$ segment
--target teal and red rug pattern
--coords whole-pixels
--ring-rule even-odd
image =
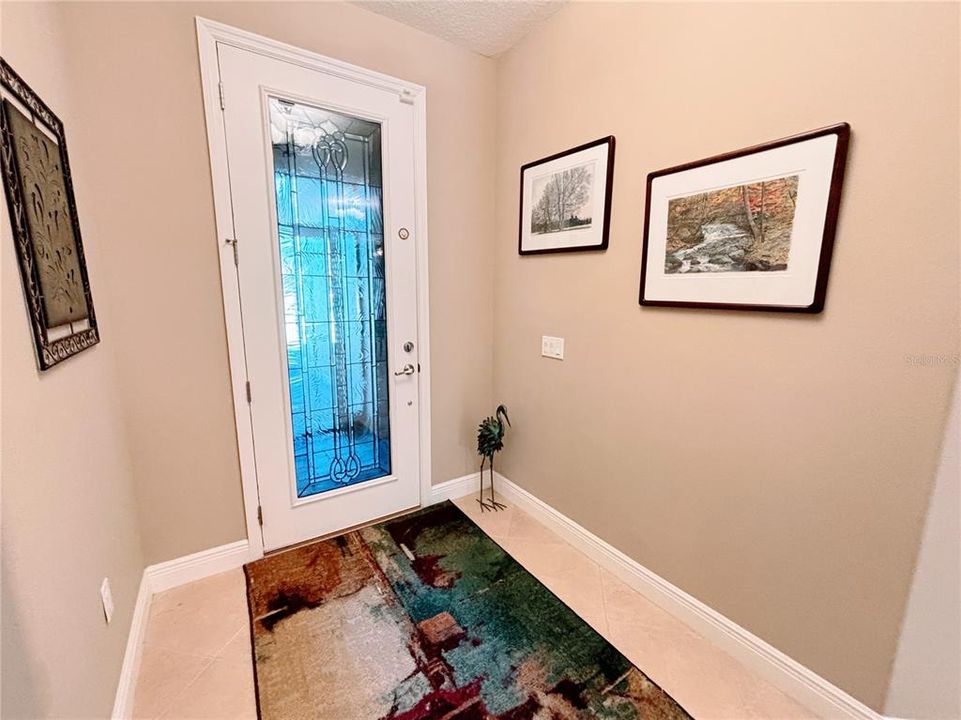
[[[450,502],[275,555],[245,566],[253,641],[258,708],[261,720],[484,720],[536,720],[585,718],[673,720],[691,717],[676,702],[499,547]]]

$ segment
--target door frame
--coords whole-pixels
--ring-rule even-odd
[[[428,272],[426,87],[347,63],[221,23],[197,16],[196,26],[215,214],[215,219],[233,404],[239,454],[245,518],[250,560],[264,556],[264,541],[258,515],[260,505],[250,404],[248,400],[247,367],[244,345],[244,333],[235,253],[242,255],[244,248],[234,241],[232,202],[228,172],[227,150],[217,45],[224,44],[335,76],[397,93],[400,101],[413,105],[414,129],[414,176],[417,325],[420,364],[418,395],[420,506],[430,499],[431,477],[429,293]]]

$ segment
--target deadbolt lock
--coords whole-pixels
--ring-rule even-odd
[[[409,238],[410,234],[408,229],[405,227],[403,227],[398,230],[398,235],[401,240],[405,240]]]
[[[414,343],[410,341],[408,341],[404,343],[403,348],[405,352],[409,353],[413,351],[414,347]]]

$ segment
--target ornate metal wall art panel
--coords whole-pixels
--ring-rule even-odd
[[[39,367],[43,371],[100,341],[83,251],[62,122],[5,61],[0,57],[0,90],[3,96],[0,106],[0,160],[2,164],[3,181],[24,292],[35,342]]]

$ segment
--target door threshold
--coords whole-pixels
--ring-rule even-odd
[[[264,552],[264,558],[269,557],[327,540],[389,520],[409,513],[422,507],[421,503],[408,508],[372,519],[366,522],[358,524],[339,530],[296,543],[272,550]]]

